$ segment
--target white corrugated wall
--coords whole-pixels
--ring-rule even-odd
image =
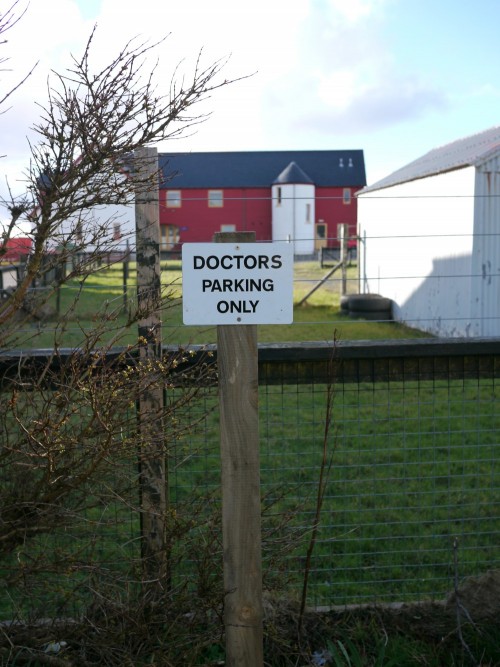
[[[361,239],[359,257],[361,291],[378,293],[392,299],[395,304],[394,312],[396,319],[433,334],[443,336],[472,336],[470,283],[474,209],[474,166],[461,169],[358,195],[358,228]]]
[[[472,269],[472,313],[474,325],[474,334],[478,336],[500,336],[500,156],[497,155],[477,166],[476,175],[475,224]]]

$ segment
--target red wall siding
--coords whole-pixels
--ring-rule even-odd
[[[221,225],[231,224],[236,226],[236,231],[255,231],[257,240],[271,240],[271,189],[223,189],[223,206],[219,208],[208,206],[207,189],[186,189],[181,191],[181,206],[177,208],[166,208],[166,190],[160,190],[160,224],[177,225],[180,231],[180,242],[208,242],[212,241],[214,233],[221,231]]]
[[[32,242],[31,238],[19,237],[7,239],[5,252],[0,257],[0,259],[7,261],[20,261],[21,258],[30,254],[32,249]]]
[[[180,242],[212,242],[214,233],[221,231],[221,225],[236,225],[236,231],[255,231],[257,240],[272,240],[272,220],[271,189],[235,189],[223,189],[223,206],[219,208],[208,207],[207,189],[186,189],[181,191],[181,206],[177,208],[166,208],[166,190],[160,190],[160,225],[177,225],[180,233]],[[343,204],[343,188],[316,188],[315,222],[323,221],[327,225],[328,245],[336,245],[338,234],[337,226],[342,223],[349,224],[349,236],[355,236],[357,223],[357,201],[353,194],[357,188],[353,187],[351,191],[351,204]]]
[[[344,188],[317,188],[315,210],[316,222],[323,220],[327,226],[328,246],[336,246],[338,235],[337,225],[344,223],[349,224],[349,236],[355,236],[357,229],[357,201],[353,194],[358,188],[353,187],[351,190],[351,204],[344,204],[343,199],[343,192]]]

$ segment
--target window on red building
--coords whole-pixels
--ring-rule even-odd
[[[223,190],[208,190],[208,207],[223,207]]]
[[[180,190],[167,190],[166,195],[166,206],[169,208],[177,208],[181,206],[181,194]]]
[[[347,205],[351,204],[351,189],[349,188],[344,188],[343,191],[343,202],[346,206]]]

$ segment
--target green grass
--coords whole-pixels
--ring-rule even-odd
[[[470,381],[386,383],[337,386],[328,448],[333,456],[310,578],[308,604],[331,605],[371,602],[395,602],[442,598],[453,588],[454,555],[458,555],[459,580],[498,566],[498,434],[500,427],[499,393],[493,380]],[[289,598],[299,598],[322,453],[326,392],[325,385],[262,386],[259,390],[265,586],[284,585]],[[43,537],[27,546],[35,549],[17,553],[11,565],[22,579],[23,559],[52,550],[59,558],[68,550],[83,560],[88,557],[93,575],[73,572],[69,563],[66,577],[43,572],[37,592],[40,616],[69,610],[69,604],[88,599],[87,584],[102,571],[121,585],[115,590],[127,588],[137,554],[138,516],[111,503],[101,517],[97,510],[55,536]],[[172,501],[179,511],[178,522],[192,518],[181,514],[197,505],[217,518],[220,507],[219,425],[215,389],[203,402],[187,405],[185,419],[199,425],[187,438],[173,443],[169,462]],[[351,320],[340,312],[338,284],[318,290],[306,305],[295,308],[293,326],[258,326],[259,342],[331,340],[336,329],[340,339],[409,338],[423,334],[393,323],[377,323]],[[127,305],[125,309],[119,266],[93,274],[82,288],[75,282],[61,289],[61,313],[67,313],[67,330],[60,336],[60,344],[77,346],[96,323],[106,322],[113,332],[120,332],[127,319],[126,309],[133,305],[134,279],[129,280]],[[383,641],[385,660],[400,665],[460,665],[438,643],[430,648],[421,637],[392,633],[387,625],[368,638],[365,623],[360,627],[348,627],[329,641],[348,647],[351,663],[374,643],[371,655],[381,655]],[[164,343],[215,343],[215,329],[182,326],[179,266],[170,265],[163,273],[163,282],[172,284],[173,298],[164,313]],[[221,574],[221,558],[216,519],[192,532],[191,559],[183,558],[174,573],[175,581],[192,578],[195,565],[215,577]],[[294,302],[327,271],[313,263],[296,264]],[[0,609],[3,618],[12,618],[12,609],[24,609],[34,602],[28,586],[23,599],[15,587],[5,590]],[[31,324],[31,346],[51,347],[56,318],[40,326]],[[207,565],[200,559],[211,539],[216,547],[212,562]],[[481,656],[481,638],[468,639],[476,654]],[[356,285],[355,267],[350,268],[350,292]],[[136,340],[135,327],[120,342]],[[74,312],[70,308],[78,291],[82,295]],[[89,554],[83,552],[90,536]],[[217,644],[217,658],[224,654]],[[11,603],[8,595],[19,596]],[[208,492],[210,502],[201,499]]]
[[[58,297],[54,294],[49,301],[53,314],[42,322],[37,321],[27,322],[18,336],[16,346],[45,348],[53,346],[55,338],[59,347],[80,347],[87,334],[98,326],[105,328],[100,340],[103,344],[112,340],[121,345],[135,342],[137,335],[137,324],[127,328],[128,314],[134,311],[136,300],[135,264],[131,266],[124,296],[122,265],[118,264],[92,273],[84,282],[70,281],[61,288]],[[259,325],[258,330],[258,342],[332,340],[335,334],[343,340],[409,338],[422,337],[428,335],[393,322],[379,323],[348,318],[340,309],[340,284],[336,274],[329,282],[316,291],[306,303],[294,306],[294,322],[290,325]],[[166,296],[163,314],[163,340],[165,344],[207,344],[216,342],[216,327],[186,326],[182,323],[182,276],[180,262],[167,262],[162,266],[162,282]],[[294,303],[298,304],[306,294],[328,270],[320,267],[318,262],[301,262],[294,265]],[[353,266],[348,269],[348,292],[357,291],[357,268]],[[59,314],[55,313],[58,302]]]
[[[458,578],[475,575],[498,566],[498,433],[500,429],[500,398],[494,380],[477,381],[421,382],[337,385],[334,401],[333,420],[328,442],[332,463],[310,577],[308,604],[325,605],[442,599],[453,589],[455,553],[458,557]],[[326,403],[326,385],[260,386],[259,395],[261,479],[263,504],[263,553],[266,586],[284,585],[292,599],[300,594],[321,463]],[[107,571],[106,577],[127,579],[131,555],[137,563],[138,516],[128,506],[110,502],[75,520],[74,525],[28,543],[3,570],[4,577],[33,562],[37,554],[54,552],[58,560],[68,551],[70,580],[48,573],[26,590],[26,604],[33,603],[34,590],[42,606],[61,608],[67,600],[86,599],[86,567],[78,574],[78,564],[89,560],[93,572]],[[181,524],[196,515],[202,523],[179,546],[180,561],[173,573],[177,581],[193,580],[194,561],[209,542],[218,543],[217,530],[220,501],[219,431],[216,388],[201,400],[185,406],[184,421],[197,425],[182,439],[171,442],[169,466],[171,498]],[[12,607],[6,595],[0,607],[3,617],[12,617]],[[222,567],[215,550],[209,571],[216,576]],[[73,599],[67,586],[81,589]],[[23,608],[24,600],[17,594],[16,607]]]
[[[454,539],[458,539],[459,577],[479,573],[497,564],[498,479],[495,474],[500,423],[498,394],[492,381],[443,382],[399,383],[337,387],[329,445],[333,463],[324,504],[321,528],[314,558],[310,587],[311,600],[318,604],[346,604],[355,602],[415,600],[445,597],[453,585]],[[262,489],[265,500],[264,531],[287,510],[298,509],[288,529],[302,525],[306,530],[312,523],[324,432],[325,386],[289,386],[260,388],[261,468]],[[176,474],[176,492],[182,499],[202,488],[217,488],[219,481],[217,414],[213,414],[204,425],[203,442]],[[306,539],[288,555],[285,570],[299,590],[306,547]],[[182,451],[183,458],[197,445],[191,440]],[[285,499],[279,500],[281,488],[290,490]]]
[[[493,495],[496,437],[500,424],[496,389],[489,381],[469,382],[348,385],[336,387],[334,418],[330,442],[334,457],[311,580],[311,594],[318,603],[411,599],[444,593],[450,588],[453,541],[459,535],[463,574],[477,572],[493,561],[494,519],[499,507]],[[299,524],[307,528],[312,518],[324,426],[325,386],[289,385],[260,388],[262,485],[268,507],[265,514],[272,522],[286,510],[300,506]],[[296,307],[294,325],[258,326],[259,342],[331,340],[336,329],[340,339],[412,337],[418,333],[396,324],[353,321],[340,312],[338,285],[319,289],[305,306]],[[219,484],[218,426],[215,395],[208,403],[215,409],[205,421],[203,415],[206,405],[190,407],[186,419],[202,422],[201,440],[177,443],[173,463],[174,503],[190,498],[196,489],[217,491]],[[76,334],[67,331],[62,338],[67,346],[78,345],[84,331],[108,312],[123,305],[119,266],[93,273],[83,286],[77,310],[68,319]],[[164,312],[165,342],[196,343],[215,342],[215,328],[184,327],[181,322],[179,265],[163,270],[163,280],[173,292],[172,306]],[[306,289],[326,272],[315,263],[296,264],[295,302],[300,301]],[[287,560],[287,574],[299,581],[305,549],[303,543]],[[67,311],[79,286],[71,283],[61,291],[61,312]],[[32,340],[38,346],[51,346],[50,331],[42,332]],[[127,314],[118,312],[116,321],[107,320],[118,331],[124,322]],[[294,489],[285,500],[278,500],[280,487]],[[356,282],[355,267],[350,267],[350,287]],[[135,330],[130,331],[130,342],[136,338]],[[133,278],[127,288],[133,293]]]

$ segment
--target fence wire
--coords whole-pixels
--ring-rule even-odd
[[[332,421],[326,439],[330,468],[323,500],[320,527],[309,575],[308,603],[316,605],[342,605],[373,602],[396,602],[446,598],[453,588],[455,577],[462,579],[499,566],[500,527],[499,402],[498,380],[493,377],[459,378],[451,376],[445,379],[335,383]],[[308,546],[316,510],[318,484],[323,456],[328,386],[322,382],[303,383],[303,361],[295,379],[289,375],[279,384],[260,385],[261,481],[262,486],[264,563],[268,583],[284,585],[289,595],[300,596]],[[216,408],[191,438],[189,457],[184,449],[175,470],[175,490],[183,495],[203,485],[217,493],[219,478],[218,427]],[[210,399],[216,407],[215,393]]]
[[[283,345],[260,347],[259,408],[264,588],[299,600],[306,570],[309,566],[308,605],[323,606],[446,599],[456,581],[500,567],[500,480],[499,445],[500,423],[499,352],[497,342],[449,341],[399,343],[377,342],[361,348],[353,345],[338,348],[333,375],[323,372],[331,359],[332,344],[292,346],[285,361]],[[12,619],[24,615],[77,613],[90,601],[89,592],[98,587],[114,597],[132,594],[140,584],[141,556],[140,481],[133,449],[110,463],[105,475],[84,489],[90,504],[84,513],[71,506],[71,522],[27,541],[0,563],[5,593],[0,609],[2,618]],[[214,588],[215,599],[223,600],[218,390],[208,385],[197,399],[184,403],[172,419],[187,426],[168,431],[169,511],[173,528],[171,561],[173,590]],[[328,470],[317,537],[310,565],[306,556],[313,533],[322,465]],[[175,405],[177,388],[166,388],[167,405]],[[326,423],[330,390],[334,389],[331,422]],[[126,420],[133,435],[135,417],[132,410]],[[2,484],[9,483],[11,471],[3,467]],[[3,433],[3,447],[8,445],[9,434]],[[9,385],[2,369],[4,391]]]

